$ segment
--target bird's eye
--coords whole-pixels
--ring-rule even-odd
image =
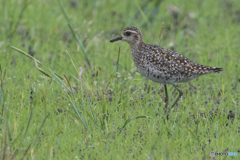
[[[128,31],[124,33],[127,35],[128,36],[132,35],[131,34],[131,32]]]

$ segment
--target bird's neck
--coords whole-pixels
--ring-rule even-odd
[[[145,45],[145,43],[142,39],[134,43],[129,43],[132,53],[136,52],[137,51]]]

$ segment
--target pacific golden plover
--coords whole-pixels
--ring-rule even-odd
[[[157,45],[145,43],[142,38],[142,34],[140,30],[136,27],[131,26],[126,28],[122,32],[120,36],[114,39],[110,40],[110,42],[114,42],[120,40],[126,41],[129,43],[131,50],[133,59],[136,66],[139,72],[144,76],[150,79],[155,82],[164,84],[165,94],[165,103],[168,104],[168,97],[167,88],[166,84],[171,84],[178,90],[179,94],[178,98],[175,101],[172,106],[173,108],[183,94],[182,90],[181,90],[174,84],[176,83],[185,82],[189,82],[195,78],[205,74],[214,73],[218,73],[224,70],[221,68],[211,67],[198,64],[188,59],[182,55],[175,52],[171,50],[161,47]]]

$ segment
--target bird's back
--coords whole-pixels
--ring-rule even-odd
[[[171,84],[181,82],[188,82],[192,80],[193,79],[205,74],[212,73],[218,73],[223,70],[220,68],[206,66],[198,64],[188,59],[182,55],[175,52],[159,46],[152,44],[143,43],[141,44],[136,48],[132,48],[132,53],[133,59],[140,73],[147,77],[148,78],[156,82],[163,83],[167,83]]]

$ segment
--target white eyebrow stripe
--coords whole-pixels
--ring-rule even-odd
[[[138,34],[136,33],[138,32],[130,30],[126,30],[126,31],[123,32],[129,32],[127,31],[134,33]]]

